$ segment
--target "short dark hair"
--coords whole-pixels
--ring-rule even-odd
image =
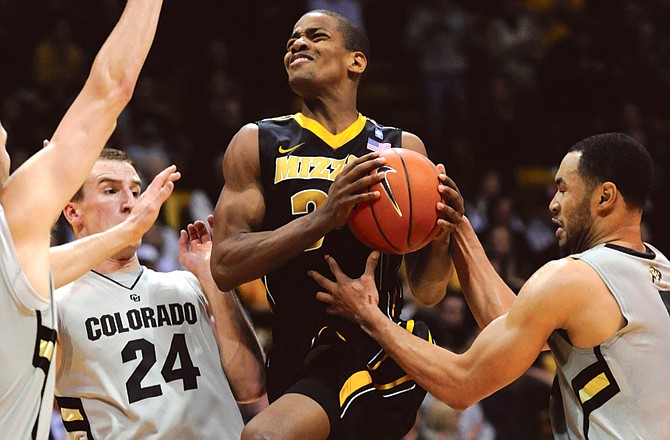
[[[651,157],[645,147],[631,137],[623,133],[605,133],[588,137],[574,144],[569,151],[581,153],[578,169],[584,178],[592,184],[600,184],[608,181],[614,183],[628,205],[642,209],[653,187],[653,165]]]
[[[124,151],[113,148],[105,147],[101,152],[97,160],[103,160],[116,161],[127,162],[135,168],[135,164],[129,155]],[[83,197],[83,184],[77,192],[71,199],[72,202],[76,202],[80,201]]]
[[[363,28],[352,20],[340,14],[330,10],[324,9],[318,9],[309,12],[309,13],[322,14],[335,18],[338,22],[338,28],[342,35],[346,49],[353,52],[356,51],[361,51],[369,60],[371,48],[368,36]]]

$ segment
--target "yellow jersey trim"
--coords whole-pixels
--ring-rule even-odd
[[[331,133],[317,121],[305,116],[301,113],[297,113],[292,116],[297,123],[303,128],[312,132],[332,148],[337,149],[353,139],[363,130],[367,121],[366,117],[359,113],[356,121],[343,131],[336,135]]]
[[[392,382],[385,384],[376,384],[374,385],[377,390],[385,391],[395,387],[401,384],[409,381],[413,379],[408,375],[406,375]]]
[[[353,374],[346,380],[341,389],[339,394],[340,406],[341,408],[348,398],[354,393],[365,386],[371,384],[372,380],[370,374],[366,371],[362,370],[357,372]]]
[[[81,413],[78,409],[76,409],[60,408],[61,416],[64,422],[70,422],[83,421],[84,419],[83,415]]]
[[[601,373],[590,381],[579,391],[579,395],[581,403],[584,403],[592,398],[601,391],[611,384],[604,373]]]

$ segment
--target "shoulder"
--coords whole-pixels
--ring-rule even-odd
[[[584,261],[568,257],[561,260],[549,263],[539,270],[528,282],[529,290],[520,294],[525,293],[534,299],[535,309],[556,323],[556,327],[564,329],[568,332],[568,338],[575,347],[590,348],[600,344],[607,340],[625,325],[623,315],[618,302],[603,279],[593,266]]]
[[[265,118],[256,121],[251,125],[264,126],[282,126],[290,123],[294,121],[299,114],[295,114],[293,115],[284,115],[275,117]]]
[[[189,271],[185,270],[176,270],[168,273],[160,273],[159,277],[165,276],[164,282],[177,286],[182,293],[194,293],[200,296],[202,289],[197,277]]]
[[[420,153],[427,157],[426,148],[422,140],[418,136],[413,133],[406,131],[402,131],[402,144],[403,148],[409,149]]]
[[[597,273],[590,265],[583,261],[568,257],[551,261],[547,263],[535,272],[526,283],[527,291],[536,292],[545,292],[564,291],[567,289],[574,289],[578,291],[587,288],[600,281],[600,278]]]
[[[224,170],[228,169],[232,172],[252,166],[252,169],[257,168],[258,159],[259,155],[258,151],[259,139],[259,126],[255,123],[250,123],[245,125],[234,135],[227,148],[225,153],[223,162]],[[226,175],[226,182],[231,176]]]
[[[101,284],[105,282],[104,277],[92,271],[89,271],[82,275],[82,276],[67,284],[54,290],[54,297],[57,302],[66,302],[75,300],[85,298],[89,292],[94,291],[99,289]],[[109,287],[114,287],[111,283]]]
[[[200,295],[202,294],[202,288],[200,283],[195,275],[189,271],[175,271],[181,278],[192,290]]]
[[[156,272],[146,267],[142,276],[144,279],[141,286],[142,291],[148,290],[154,292],[160,291],[174,295],[179,298],[186,299],[199,298],[203,296],[201,285],[194,274],[186,270],[176,270],[169,272]]]
[[[196,278],[190,271],[182,269],[175,270],[168,272],[158,272],[145,267],[143,275],[148,283],[153,284],[159,283],[162,284],[166,284],[183,283]]]
[[[561,327],[576,313],[580,313],[591,305],[600,292],[607,292],[605,285],[595,270],[586,262],[568,257],[552,261],[544,265],[533,274],[524,285],[519,293],[518,301],[531,304],[534,310],[539,310],[543,314],[551,315],[557,320]]]
[[[230,148],[236,145],[241,143],[258,142],[259,127],[258,123],[248,123],[243,126],[238,131],[233,137],[228,148]]]

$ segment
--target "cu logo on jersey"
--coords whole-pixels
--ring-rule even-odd
[[[384,178],[380,182],[385,192],[399,216],[402,217],[402,213],[398,204],[394,196],[392,191],[391,186],[387,178],[387,173],[398,173],[395,169],[389,166],[384,165],[384,166],[379,167],[376,171],[377,174],[384,173]]]
[[[661,282],[662,276],[660,271],[654,267],[650,267],[650,271],[652,278],[652,282],[657,283]]]
[[[139,295],[135,294],[131,294],[130,297],[131,300],[135,302],[139,302],[141,298],[140,297]]]

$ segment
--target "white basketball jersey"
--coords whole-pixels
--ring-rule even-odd
[[[47,439],[52,412],[54,381],[54,365],[51,361],[54,353],[56,337],[54,308],[49,300],[45,299],[34,290],[25,276],[20,265],[2,206],[0,206],[0,372],[0,437],[8,439]]]
[[[606,342],[592,349],[577,349],[571,345],[565,332],[555,331],[548,342],[557,363],[557,376],[552,393],[551,418],[555,439],[577,439],[670,440],[670,374],[667,369],[670,362],[670,263],[660,252],[649,245],[646,254],[613,245],[600,245],[581,254],[571,256],[586,262],[596,270],[616,300],[626,321],[626,325]]]
[[[56,395],[64,424],[71,439],[239,439],[243,426],[242,418],[222,368],[218,349],[206,310],[206,300],[194,275],[185,271],[161,273],[144,268],[127,287],[107,277],[92,271],[76,281],[55,291],[59,306],[60,334],[63,355],[56,379]]]

